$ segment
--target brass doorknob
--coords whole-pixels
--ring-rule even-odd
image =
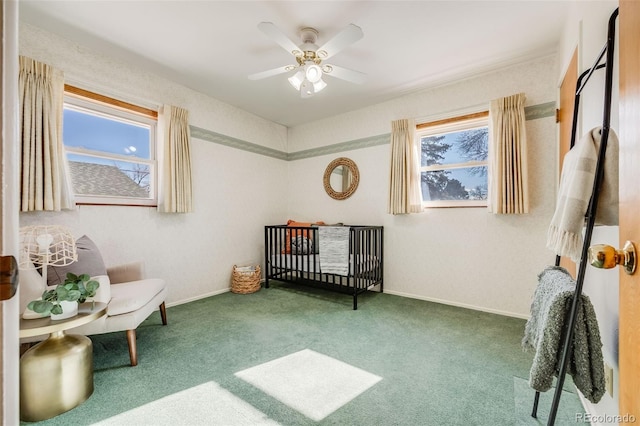
[[[636,268],[636,252],[634,244],[628,240],[622,250],[617,250],[612,246],[601,244],[590,246],[588,251],[589,261],[591,265],[597,268],[609,269],[613,268],[617,265],[622,265],[626,273],[630,275],[634,273]]]

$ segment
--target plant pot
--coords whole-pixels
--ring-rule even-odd
[[[51,314],[51,320],[59,320],[69,318],[74,316],[78,314],[78,301],[61,301],[59,302],[63,312],[60,314]]]

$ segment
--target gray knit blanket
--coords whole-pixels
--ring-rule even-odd
[[[350,227],[346,226],[319,226],[318,231],[320,268],[322,273],[327,273],[347,276],[349,271],[349,239]]]
[[[536,350],[530,372],[529,385],[534,389],[541,392],[549,390],[553,383],[553,378],[558,375],[562,356],[562,347],[567,329],[565,324],[568,320],[576,283],[569,273],[562,267],[553,266],[545,269],[538,277],[538,285],[535,291],[531,307],[531,316],[526,324],[522,345],[525,350]],[[595,311],[587,295],[581,295],[577,315],[571,354],[567,370],[578,389],[590,402],[597,403],[605,392],[604,365],[600,334]]]

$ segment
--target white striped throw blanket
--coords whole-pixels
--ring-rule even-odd
[[[592,193],[595,176],[596,166],[601,137],[600,128],[594,128],[589,132],[565,155],[563,166],[556,207],[547,235],[547,247],[557,255],[569,257],[576,262],[580,261],[583,241],[582,232],[585,216]],[[608,140],[604,165],[604,177],[599,195],[596,217],[596,223],[604,225],[618,225],[618,140],[614,131],[610,129]]]
[[[349,239],[350,227],[346,226],[318,226],[320,268],[322,273],[336,274],[340,275],[347,276],[349,271]]]

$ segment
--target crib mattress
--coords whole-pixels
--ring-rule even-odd
[[[320,256],[316,254],[297,255],[293,254],[285,254],[276,254],[271,256],[271,266],[281,269],[315,273],[322,273],[320,265]],[[380,261],[376,256],[368,255],[350,255],[349,273],[353,275],[354,271],[360,274],[378,269]],[[354,259],[358,261],[354,266]]]

